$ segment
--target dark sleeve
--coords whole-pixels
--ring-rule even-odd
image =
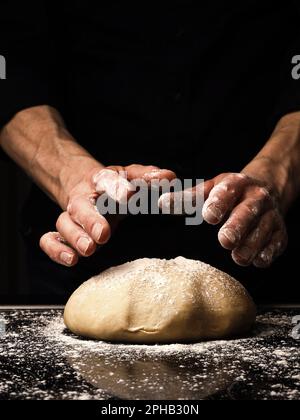
[[[284,38],[284,33],[290,33],[287,38],[285,50],[283,54],[279,54],[281,62],[280,63],[276,62],[276,65],[280,65],[282,69],[281,74],[281,79],[279,83],[278,101],[275,105],[275,120],[289,113],[293,112],[300,111],[300,80],[293,79],[293,68],[296,66],[292,62],[293,57],[300,55],[300,27],[299,23],[300,17],[300,1],[290,0],[290,19],[287,27],[282,28]]]
[[[49,37],[47,14],[47,6],[45,1],[39,1],[29,0],[25,1],[5,0],[1,0],[0,15],[0,55],[4,57],[6,62],[6,80],[0,80],[0,129],[18,112],[29,107],[46,104],[56,106],[55,90],[52,78],[52,74],[53,59],[51,41]]]

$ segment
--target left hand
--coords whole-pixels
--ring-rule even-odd
[[[227,173],[220,175],[205,183],[208,196],[203,208],[203,217],[206,222],[215,225],[223,223],[218,235],[219,241],[224,248],[232,251],[232,258],[238,265],[245,266],[253,265],[260,268],[269,267],[277,257],[283,253],[287,245],[288,239],[285,224],[276,190],[270,182],[261,181],[242,173]]]

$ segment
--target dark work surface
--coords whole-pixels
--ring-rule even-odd
[[[61,399],[68,400],[89,399],[93,400],[106,399],[150,399],[189,399],[193,400],[210,399],[300,399],[300,349],[297,337],[297,329],[293,324],[293,318],[300,313],[300,309],[263,311],[258,317],[256,326],[250,337],[233,340],[181,345],[176,344],[148,346],[112,344],[80,339],[67,332],[63,326],[61,309],[44,309],[36,310],[13,309],[0,311],[0,400],[41,399]]]

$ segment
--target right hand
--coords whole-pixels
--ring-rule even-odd
[[[113,166],[105,168],[95,168],[73,187],[69,195],[67,210],[61,214],[57,221],[56,227],[58,231],[48,233],[43,236],[40,241],[40,245],[43,251],[54,261],[59,264],[69,267],[75,266],[78,263],[79,257],[88,257],[95,253],[98,246],[103,245],[109,241],[112,229],[117,225],[119,219],[118,216],[110,216],[110,220],[100,214],[96,207],[96,202],[100,195],[105,193],[119,203],[130,195],[132,188],[130,181],[137,179],[142,179],[148,182],[155,179],[159,180],[164,179],[172,180],[176,177],[175,173],[169,170],[162,170],[154,166],[131,165],[126,167],[117,166]],[[127,179],[120,175],[122,172],[127,174]]]

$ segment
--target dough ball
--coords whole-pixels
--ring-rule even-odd
[[[141,259],[111,268],[82,284],[71,296],[65,308],[64,318],[66,326],[75,334],[90,338],[113,342],[156,343],[184,342],[225,338],[243,334],[250,330],[255,320],[256,312],[254,304],[244,287],[230,276],[202,262],[178,257],[172,260],[150,259]]]

